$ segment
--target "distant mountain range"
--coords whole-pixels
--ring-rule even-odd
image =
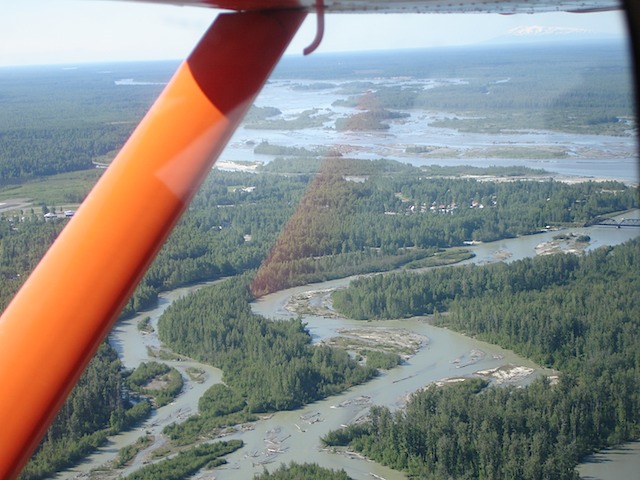
[[[536,37],[538,38],[552,36],[556,37],[561,36],[565,37],[571,35],[589,35],[590,31],[584,29],[560,27],[530,26],[520,26],[509,30],[506,36],[525,37]]]
[[[620,40],[619,36],[613,34],[591,31],[586,29],[562,27],[540,26],[520,26],[509,30],[505,34],[485,42],[490,44],[547,42],[568,41],[581,41]]]

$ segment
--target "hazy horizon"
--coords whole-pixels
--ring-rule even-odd
[[[114,61],[182,59],[186,57],[219,12],[212,9],[123,2],[56,0],[26,0],[22,2],[10,2],[3,7],[3,14],[0,18],[0,66],[19,65],[90,63]],[[555,13],[506,15],[492,14],[332,14],[326,16],[325,36],[317,52],[359,51],[385,49],[419,48],[476,44],[500,37],[517,28],[581,30],[623,38],[626,34],[626,27],[622,11],[586,14]],[[316,32],[316,15],[310,14],[293,40],[286,54],[301,55],[302,50],[312,42]]]

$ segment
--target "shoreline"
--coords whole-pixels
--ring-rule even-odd
[[[503,175],[481,174],[439,175],[431,177],[433,178],[445,178],[474,179],[484,182],[509,182],[522,180],[531,181],[546,181],[550,179],[568,184],[574,184],[588,182],[605,182],[614,181],[622,183],[629,187],[636,187],[640,186],[640,177],[633,180],[617,177],[611,177],[591,175],[583,175],[557,172],[546,170],[546,173],[535,173],[520,175],[509,176]],[[264,161],[249,161],[225,159],[221,159],[216,162],[214,167],[223,170],[256,173],[260,173],[259,168],[264,165],[270,163],[270,160]],[[492,158],[468,158],[469,162],[461,165],[451,165],[456,167],[465,165],[474,168],[478,167],[474,163],[480,161],[484,162]],[[416,167],[435,165],[439,165],[438,161],[446,161],[447,159],[434,158],[434,163],[421,165]],[[398,159],[399,162],[415,165],[406,159]],[[597,159],[596,161],[606,160],[608,159]],[[609,160],[614,160],[617,158],[612,158]],[[559,158],[559,163],[563,160]],[[444,169],[447,165],[442,165]]]

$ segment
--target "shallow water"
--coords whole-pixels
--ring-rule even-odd
[[[448,330],[432,326],[419,319],[372,322],[305,316],[304,320],[315,339],[333,335],[337,328],[361,327],[374,328],[401,328],[426,336],[429,343],[406,363],[382,374],[374,380],[352,388],[340,395],[316,402],[297,411],[276,413],[271,419],[257,423],[255,430],[239,433],[230,437],[242,439],[246,447],[228,456],[229,465],[215,476],[219,479],[249,478],[253,474],[261,472],[264,465],[273,469],[280,463],[311,461],[328,468],[343,469],[354,479],[370,479],[372,473],[387,479],[405,478],[404,475],[372,462],[323,451],[319,438],[331,430],[353,422],[366,414],[371,405],[385,405],[392,409],[403,407],[408,395],[422,387],[441,379],[472,375],[476,372],[506,365],[520,365],[534,369],[535,373],[527,377],[522,383],[526,383],[541,374],[552,374],[549,370],[541,369],[531,362],[497,346],[478,341]],[[255,305],[255,310],[263,314],[270,313],[282,317],[281,307],[283,298],[290,296],[288,292],[268,296]],[[271,431],[278,431],[277,449],[268,450],[270,444],[267,440]],[[328,286],[324,283],[317,286],[324,288]]]
[[[184,385],[182,393],[171,403],[153,411],[150,417],[137,428],[109,438],[107,442],[81,464],[58,474],[55,478],[60,479],[85,478],[90,471],[115,459],[120,449],[135,442],[138,438],[146,434],[154,435],[160,440],[162,430],[165,426],[177,421],[183,421],[189,416],[197,412],[198,400],[210,386],[222,382],[222,371],[211,366],[192,361],[171,361],[163,360],[162,362],[177,369],[183,375]],[[158,348],[161,344],[157,336],[157,323],[160,316],[172,302],[195,290],[202,288],[205,284],[182,288],[160,294],[158,304],[154,309],[142,313],[133,318],[118,322],[109,335],[109,341],[116,350],[125,368],[134,368],[142,362],[159,360],[149,354],[148,347]],[[137,329],[138,322],[146,317],[150,317],[154,330],[154,334],[144,334]],[[185,370],[190,367],[195,367],[205,372],[202,384],[191,380]],[[139,467],[136,463],[129,470]]]
[[[338,132],[333,126],[334,120],[360,111],[353,108],[332,106],[333,102],[349,98],[339,88],[324,90],[293,90],[293,86],[304,81],[274,80],[267,84],[256,100],[256,105],[278,107],[285,118],[293,118],[303,111],[318,108],[321,114],[331,113],[333,119],[323,128],[310,128],[295,130],[262,130],[248,129],[243,125],[237,130],[221,156],[221,160],[258,162],[267,163],[276,157],[271,155],[260,155],[253,152],[255,145],[263,141],[278,145],[312,148],[316,146],[340,147],[348,158],[373,159],[384,158],[419,165],[455,166],[459,165],[490,166],[524,166],[536,169],[543,169],[560,175],[596,178],[618,179],[630,183],[637,183],[640,177],[637,156],[637,138],[597,135],[585,135],[548,131],[516,131],[496,134],[488,133],[462,133],[456,130],[430,126],[435,120],[445,117],[454,117],[450,113],[425,110],[410,110],[410,118],[390,123],[390,129],[382,132]],[[464,158],[460,154],[448,155],[444,158],[426,158],[405,153],[406,147],[415,145],[445,147],[462,152],[498,146],[563,149],[568,155],[555,159],[501,158]],[[433,80],[423,80],[426,86]],[[407,81],[396,81],[401,85]]]
[[[596,454],[591,455],[582,463],[577,467],[581,478],[587,480],[626,480],[637,479],[640,475],[640,440],[633,442],[629,442],[614,448],[604,450]]]
[[[303,316],[314,342],[335,335],[337,329],[358,327],[403,328],[428,337],[428,344],[404,364],[363,385],[357,386],[340,395],[316,402],[297,411],[276,413],[270,419],[256,422],[253,430],[240,431],[228,437],[242,439],[246,446],[227,457],[229,464],[215,471],[216,479],[244,479],[262,471],[266,467],[273,470],[282,462],[314,462],[329,468],[344,469],[355,480],[370,479],[372,474],[391,480],[405,478],[403,474],[369,461],[322,450],[319,438],[323,435],[366,414],[372,404],[385,405],[393,409],[401,407],[410,393],[440,379],[471,375],[476,372],[506,365],[518,365],[534,369],[534,373],[517,382],[524,385],[540,374],[548,375],[554,372],[538,367],[531,362],[499,347],[430,325],[421,319],[366,322],[346,319]],[[165,361],[180,370],[185,380],[185,390],[173,403],[157,410],[140,428],[114,437],[85,462],[77,467],[59,474],[56,479],[77,478],[115,458],[119,449],[132,443],[146,432],[158,436],[165,425],[179,421],[196,412],[198,399],[205,390],[223,378],[220,369],[190,361]],[[148,347],[157,348],[161,345],[156,334],[142,334],[137,328],[138,321],[148,316],[155,330],[161,314],[173,301],[203,286],[197,285],[161,294],[157,308],[129,320],[119,322],[110,335],[110,340],[127,368],[132,368],[143,361],[158,360],[149,356]],[[465,262],[482,264],[502,260],[510,261],[535,255],[535,247],[559,233],[555,231],[472,246],[476,257]],[[283,308],[290,297],[306,291],[338,288],[347,285],[353,277],[288,289],[265,296],[251,305],[255,312],[275,319],[295,316]],[[603,226],[566,230],[580,234],[588,234],[592,239],[589,248],[618,244],[640,235],[640,228],[618,228]],[[607,467],[617,470],[618,462],[640,459],[640,449],[623,450],[624,456],[612,451],[606,462]],[[189,381],[185,371],[190,365],[206,371],[205,383]],[[640,209],[616,218],[640,218]],[[592,463],[588,466],[605,466],[602,462]],[[137,462],[125,474],[140,466]],[[209,474],[203,475],[198,478],[211,478]]]

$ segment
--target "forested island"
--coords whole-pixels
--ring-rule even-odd
[[[431,257],[442,249],[478,239],[488,240],[533,233],[548,227],[586,223],[596,215],[638,206],[635,190],[617,182],[567,184],[547,179],[541,181],[519,180],[517,176],[506,182],[483,182],[467,178],[429,176],[419,168],[388,161],[376,162],[335,158],[322,162],[318,174],[296,173],[296,165],[308,169],[307,162],[275,161],[262,169],[263,173],[217,172],[211,175],[142,282],[123,315],[144,308],[161,291],[194,282],[226,276],[247,275],[205,289],[172,305],[160,322],[161,339],[175,351],[222,368],[229,390],[222,398],[237,399],[219,411],[201,407],[201,414],[166,431],[176,444],[188,444],[223,427],[254,419],[257,413],[294,408],[374,377],[377,367],[357,365],[342,349],[314,346],[300,321],[272,323],[251,313],[248,303],[255,295],[313,281],[359,273],[392,269]],[[570,255],[520,263],[510,268],[502,264],[483,268],[434,270],[431,277],[401,274],[371,278],[374,293],[387,298],[394,291],[392,304],[357,296],[362,280],[346,291],[336,293],[335,305],[356,318],[401,317],[454,309],[450,303],[464,294],[471,298],[504,289],[514,294],[536,287],[564,284],[574,277],[580,261]],[[4,302],[63,225],[32,219],[13,229],[10,222],[2,222],[2,261]],[[120,395],[100,423],[122,428],[133,422]],[[91,448],[98,444],[80,430],[69,435]],[[342,306],[340,296],[351,298],[351,304],[367,311],[361,314]],[[43,478],[36,474],[35,463],[26,470],[24,478]],[[126,382],[115,362],[113,382]],[[135,411],[148,412],[149,403],[138,403]],[[73,415],[84,415],[76,408]]]
[[[638,189],[614,180],[564,183],[542,170],[523,167],[413,165],[389,159],[352,159],[364,148],[358,145],[282,144],[268,137],[269,132],[322,130],[323,135],[388,135],[398,156],[422,160],[456,158],[568,159],[606,156],[612,147],[522,144],[511,140],[476,148],[393,138],[398,128],[434,109],[428,128],[493,135],[542,129],[623,139],[635,134],[628,90],[628,69],[617,46],[572,47],[557,53],[535,48],[526,51],[491,49],[489,57],[461,51],[376,58],[378,79],[361,77],[371,59],[364,55],[344,63],[312,58],[301,78],[297,59],[282,63],[272,78],[296,92],[332,92],[332,105],[289,112],[282,106],[255,105],[243,128],[269,138],[240,145],[255,154],[275,157],[246,171],[213,171],[122,312],[125,319],[154,305],[160,293],[201,282],[230,278],[176,301],[159,320],[159,336],[173,353],[221,368],[224,380],[201,396],[197,414],[167,427],[165,458],[140,469],[128,478],[162,478],[170,470],[182,479],[203,468],[214,468],[243,443],[235,440],[207,444],[232,426],[249,424],[265,414],[296,408],[343,391],[402,363],[397,353],[314,344],[302,318],[276,322],[251,312],[250,301],[285,288],[354,275],[380,273],[333,294],[333,306],[349,317],[370,321],[430,315],[435,323],[496,343],[561,372],[558,384],[543,379],[524,389],[490,387],[480,379],[415,393],[406,409],[396,412],[373,406],[368,421],[325,436],[327,446],[348,445],[373,459],[419,478],[574,478],[576,461],[591,451],[638,436],[638,307],[632,287],[637,284],[638,242],[598,250],[586,256],[558,255],[495,265],[437,269],[418,274],[413,271],[469,258],[465,245],[587,225],[599,217],[638,208]],[[77,207],[113,156],[168,78],[174,63],[96,67],[90,71],[0,71],[3,95],[14,98],[0,113],[0,206],[23,199],[0,213],[0,310],[4,307],[67,222],[60,212]],[[20,478],[47,478],[85,457],[113,434],[131,427],[180,394],[188,379],[158,359],[125,371],[113,348],[104,343]],[[349,478],[345,472],[331,472],[312,464],[274,467],[255,478]],[[146,434],[118,454],[118,466],[125,466],[152,440]],[[539,68],[534,89],[530,63],[535,59],[554,68]],[[585,75],[594,80],[566,91],[566,82]],[[398,69],[416,82],[398,81]],[[44,221],[50,212],[61,217]]]

